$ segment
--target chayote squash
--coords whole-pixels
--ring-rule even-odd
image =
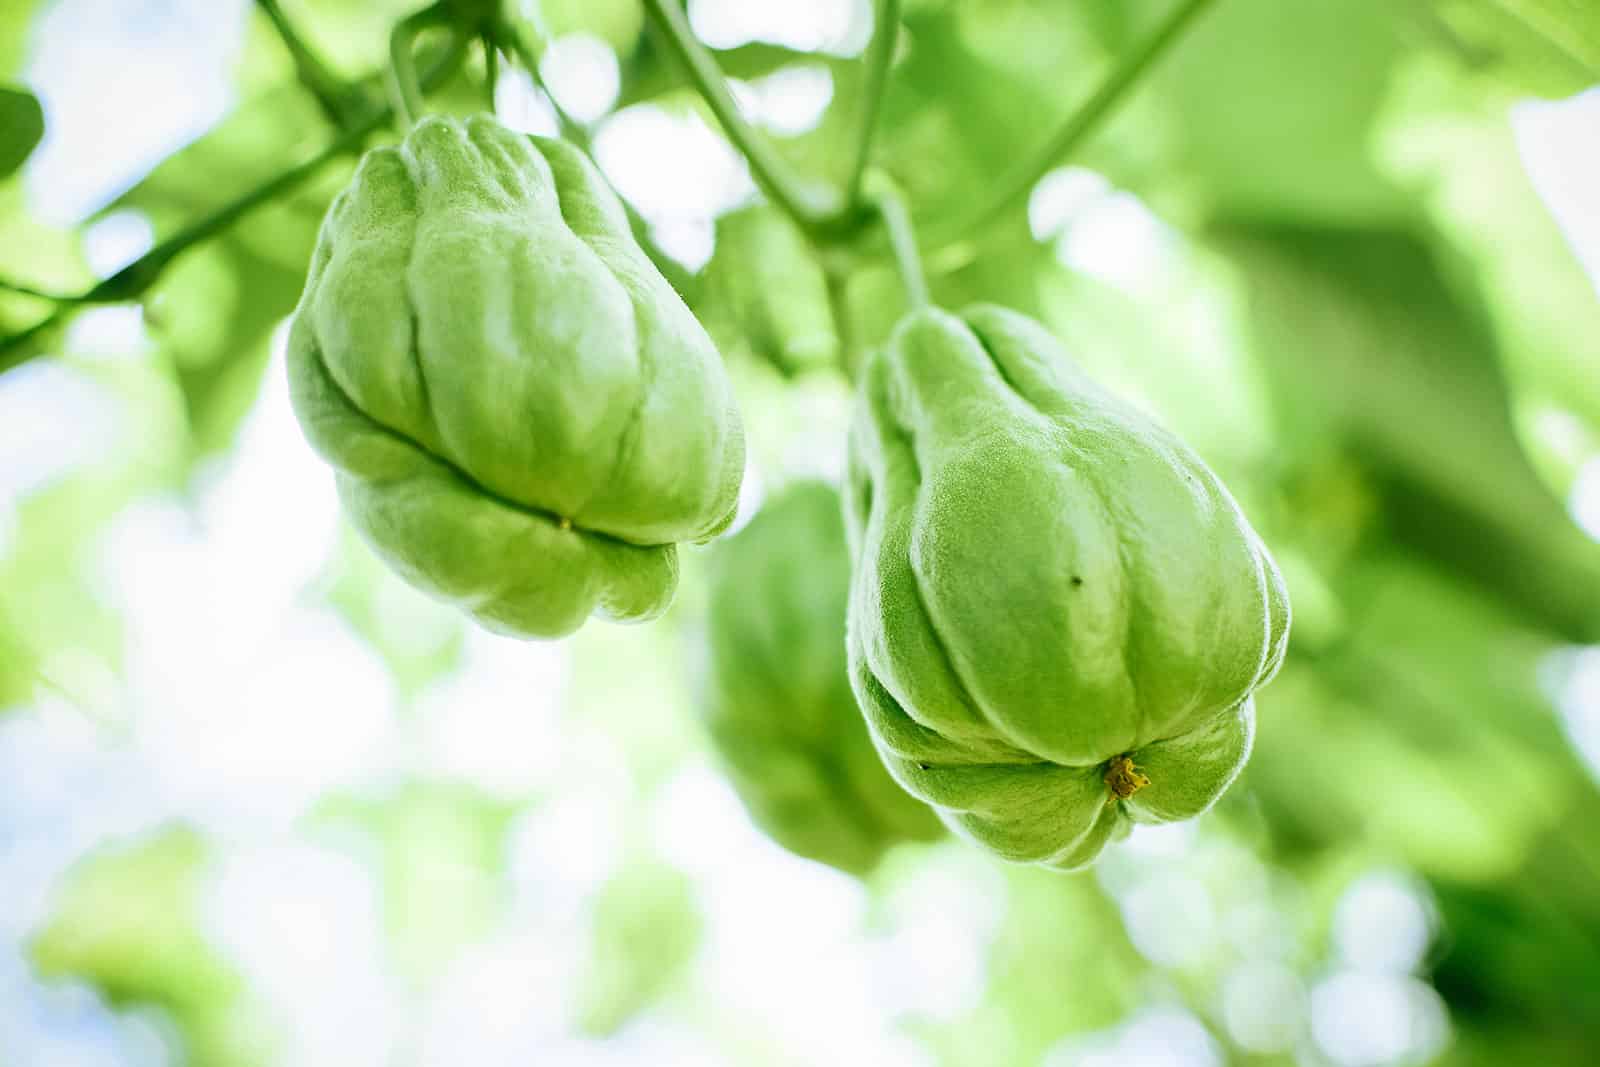
[[[790,378],[837,364],[840,348],[824,270],[802,231],[791,219],[769,204],[758,202],[718,217],[714,252],[704,271],[704,295],[696,309],[724,350],[744,349]]]
[[[1216,476],[1181,441],[1094,386],[1043,327],[1014,311],[980,306],[958,316],[930,308],[909,314],[866,367],[850,443],[847,513],[856,569],[850,600],[849,652],[852,682],[884,761],[901,785],[936,807],[950,825],[1003,857],[1069,869],[1086,865],[1131,823],[1181,820],[1205,811],[1230,784],[1248,757],[1255,720],[1251,694],[1275,673],[1286,647],[1290,613],[1283,583],[1268,553]]]
[[[876,754],[850,688],[845,645],[849,562],[838,491],[822,483],[803,481],[772,497],[745,529],[718,545],[712,557],[708,630],[710,661],[705,696],[709,732],[735,787],[757,825],[788,850],[855,874],[865,873],[897,842],[941,837],[943,830],[932,810],[894,783]]]
[[[335,466],[341,499],[354,523],[398,572],[422,590],[458,604],[490,629],[522,636],[558,636],[574,630],[593,612],[617,620],[648,619],[666,608],[677,582],[676,542],[709,539],[734,515],[744,459],[742,429],[717,352],[703,329],[635,243],[619,203],[596,170],[574,147],[518,134],[482,114],[465,120],[428,116],[398,145],[371,149],[325,218],[289,339],[288,364],[295,411],[313,446]]]

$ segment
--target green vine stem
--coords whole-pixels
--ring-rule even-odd
[[[499,51],[492,28],[486,27],[480,32],[480,42],[484,52],[485,70],[485,98],[486,110],[493,112],[495,108],[497,87],[500,75],[499,66]]]
[[[872,182],[874,187],[868,194],[869,201],[884,225],[895,265],[910,306],[914,309],[924,308],[931,302],[909,212],[901,195],[883,180]]]
[[[354,118],[361,104],[350,86],[337,76],[310,46],[275,0],[256,0],[257,6],[272,24],[294,65],[298,79],[312,95],[327,118],[337,126],[342,127]]]
[[[1181,0],[1156,29],[1123,57],[1049,141],[1034,155],[997,182],[989,199],[977,210],[942,232],[935,231],[933,244],[942,246],[965,238],[1026,197],[1040,178],[1075,152],[1092,135],[1151,66],[1170,49],[1188,27],[1215,0]]]
[[[898,38],[900,19],[900,0],[879,0],[875,5],[873,34],[866,58],[866,74],[857,145],[852,170],[846,186],[845,205],[847,210],[860,208],[863,203],[862,191],[863,179],[870,161],[872,146],[876,133],[888,72]]]
[[[390,85],[394,112],[403,127],[408,128],[424,113],[423,95],[413,60],[413,50],[416,39],[424,30],[447,23],[451,15],[444,2],[439,2],[413,13],[396,24],[390,36]]]
[[[56,308],[45,319],[19,332],[0,339],[0,375],[41,353],[29,350],[26,343],[50,330],[83,305],[118,303],[139,299],[154,283],[171,262],[188,249],[223,232],[255,208],[282,195],[312,177],[333,160],[360,148],[366,139],[392,119],[394,112],[390,106],[378,106],[343,130],[331,143],[311,158],[284,171],[153,246],[149,251],[80,295],[58,299]],[[436,86],[457,69],[466,51],[466,41],[457,36],[420,82],[425,89]],[[25,291],[24,286],[8,285],[14,291]],[[29,294],[43,298],[47,295],[34,290]]]
[[[670,48],[684,66],[694,86],[713,113],[725,133],[748,162],[754,179],[771,201],[810,234],[821,233],[835,227],[844,216],[842,203],[836,191],[821,193],[805,188],[771,146],[745,119],[713,57],[694,36],[682,7],[673,0],[645,0],[646,11]]]

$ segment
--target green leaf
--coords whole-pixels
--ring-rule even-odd
[[[76,977],[94,984],[113,1005],[154,1005],[167,1010],[185,1039],[189,1062],[217,1067],[260,1067],[274,1060],[270,1037],[243,1024],[261,1006],[251,1000],[244,978],[204,934],[201,910],[211,859],[211,845],[195,831],[177,825],[119,849],[100,851],[79,863],[65,878],[53,913],[31,940],[28,953],[42,977]]]
[[[0,179],[7,177],[19,169],[42,139],[44,132],[44,117],[42,108],[37,98],[26,90],[0,86]]]
[[[1404,231],[1234,226],[1219,241],[1244,271],[1255,346],[1277,409],[1285,457],[1304,461],[1344,449],[1366,464],[1381,485],[1391,531],[1519,606],[1529,617],[1574,641],[1600,637],[1600,548],[1580,531],[1535,472],[1516,437],[1496,344],[1481,308],[1458,288],[1427,241]]]
[[[576,1006],[578,1027],[585,1033],[597,1037],[610,1036],[667,992],[680,979],[700,943],[702,922],[690,880],[675,868],[652,859],[640,859],[622,868],[599,892],[591,904],[591,953],[577,980]]]
[[[1513,13],[1573,57],[1585,64],[1591,73],[1600,75],[1600,8],[1590,0],[1497,0],[1498,4]]]
[[[355,831],[369,841],[382,873],[384,923],[396,969],[411,978],[426,979],[438,976],[465,946],[484,936],[492,928],[502,906],[507,831],[516,809],[466,784],[412,780],[399,783],[384,794],[337,795],[324,802],[313,818],[317,826],[334,831]]]
[[[1205,14],[1150,76],[1149,91],[1157,95],[1168,115],[1175,151],[1168,166],[1176,184],[1193,184],[1197,197],[1222,214],[1255,218],[1371,222],[1404,216],[1408,209],[1406,198],[1383,177],[1373,157],[1372,134],[1392,76],[1408,46],[1390,0],[1341,0],[1337,3],[1284,2],[1280,0],[1227,0]]]
[[[226,446],[254,398],[268,355],[268,341],[274,328],[291,312],[300,291],[320,218],[346,169],[340,164],[288,197],[261,206],[222,235],[181,255],[147,295],[148,326],[184,394],[196,454],[207,454]],[[172,155],[106,210],[133,209],[147,214],[161,239],[281,171],[287,163],[305,157],[328,133],[308,94],[290,85],[245,104],[200,139]]]

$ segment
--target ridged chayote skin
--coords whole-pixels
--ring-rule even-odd
[[[847,513],[856,570],[851,596],[849,645],[852,682],[888,768],[908,790],[936,806],[951,826],[1003,857],[1069,869],[1087,865],[1132,823],[1187,819],[1207,809],[1234,779],[1248,757],[1255,723],[1251,693],[1272,677],[1283,657],[1290,619],[1286,592],[1268,553],[1220,481],[1185,444],[1089,382],[1045,328],[1015,312],[980,306],[958,316],[932,309],[910,313],[866,367],[851,439]]]
[[[942,837],[943,828],[931,809],[896,785],[878,758],[851,690],[844,642],[850,571],[839,494],[829,485],[809,482],[794,485],[767,502],[748,526],[713,551],[708,627],[710,662],[705,698],[708,728],[734,785],[757,824],[788,850],[854,874],[866,873],[897,842]]]
[[[645,620],[666,608],[677,584],[676,542],[708,540],[734,516],[744,459],[742,429],[717,352],[705,332],[633,240],[622,207],[594,168],[574,147],[518,134],[483,114],[467,119],[425,117],[399,145],[371,149],[325,218],[289,338],[289,373],[295,410],[313,446],[336,467],[340,495],[354,523],[397,571],[419,588],[463,607],[489,629],[524,636],[557,636],[573,631],[593,612],[615,620]]]

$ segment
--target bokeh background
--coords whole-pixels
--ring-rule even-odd
[[[280,344],[322,209],[349,172],[344,163],[174,262],[142,304],[89,308],[0,381],[0,1063],[10,1067],[533,1064],[1171,1065],[1593,1065],[1600,1050],[1600,113],[1600,16],[1538,0],[1220,0],[1078,156],[1039,180],[1027,202],[971,233],[956,225],[1164,12],[1155,0],[910,0],[886,103],[878,160],[910,196],[939,301],[997,300],[1046,320],[1095,375],[1185,436],[1226,478],[1284,565],[1298,616],[1288,665],[1261,697],[1257,754],[1221,806],[1195,823],[1139,831],[1082,875],[1003,865],[956,841],[898,849],[864,881],[789,855],[757,831],[724,777],[701,724],[705,553],[691,550],[671,615],[643,628],[592,624],[560,644],[489,637],[395,580],[341,521],[329,474],[304,444],[287,405]],[[45,104],[47,138],[22,172],[0,184],[0,275],[75,292],[332,136],[270,26],[245,0],[5,0],[0,5],[0,79],[29,86]],[[545,48],[541,74],[710,319],[716,219],[754,196],[750,179],[630,0],[524,0],[519,17]],[[692,25],[733,77],[746,112],[807,172],[837,176],[848,166],[871,11],[865,0],[693,0]],[[849,387],[836,371],[784,377],[759,339],[721,331],[753,443],[743,517],[790,479],[839,475]],[[283,0],[282,7],[343,76],[378,70],[399,3]],[[872,345],[900,309],[892,272],[866,265],[845,294],[850,344]],[[524,129],[554,133],[555,115],[524,73],[504,71],[496,88],[500,113]],[[49,305],[0,293],[0,334],[29,325]],[[437,106],[468,109],[485,73],[477,58]]]

